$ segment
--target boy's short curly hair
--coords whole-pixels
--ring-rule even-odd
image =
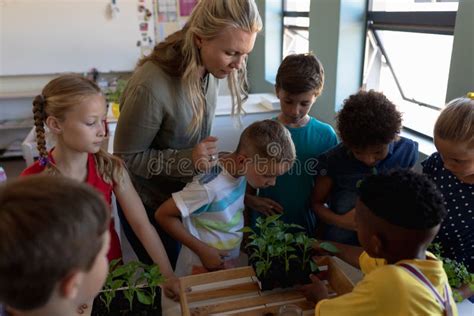
[[[359,190],[360,201],[364,203],[371,211],[375,215],[389,222],[390,224],[409,229],[430,229],[441,223],[447,213],[444,204],[443,196],[438,190],[435,184],[427,176],[408,170],[398,170],[385,174],[373,175],[366,178],[361,184]]]
[[[303,93],[314,90],[316,96],[320,95],[324,85],[324,70],[323,66],[317,57],[310,53],[305,54],[298,54],[288,55],[281,63],[277,72],[275,85],[276,89],[281,89],[291,94],[296,94]]]
[[[343,143],[350,148],[365,148],[378,145],[388,144],[396,138],[400,131],[402,124],[402,115],[396,108],[396,106],[381,93],[371,90],[367,92],[362,90],[357,93],[350,96],[345,100],[342,108],[338,113],[336,117],[336,121],[338,133]]]

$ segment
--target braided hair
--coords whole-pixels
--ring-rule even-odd
[[[44,110],[46,102],[45,98],[42,94],[36,96],[33,101],[33,109],[35,129],[36,135],[37,145],[37,149],[39,153],[40,158],[40,162],[43,166],[48,165],[48,153],[46,147],[46,138],[45,133],[44,122],[46,118],[45,110]]]
[[[41,94],[36,96],[33,101],[33,110],[37,144],[37,148],[40,156],[39,160],[41,165],[45,167],[45,172],[51,174],[60,174],[59,170],[48,158],[48,153],[46,148],[45,125],[46,119],[50,116],[54,116],[60,120],[64,119],[65,115],[74,106],[79,106],[90,97],[101,94],[100,88],[92,81],[79,75],[73,74],[66,74],[52,80],[43,89]],[[121,182],[124,169],[123,161],[119,158],[108,153],[101,148],[94,156],[98,172],[107,183],[117,183]]]

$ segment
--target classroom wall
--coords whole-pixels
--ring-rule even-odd
[[[464,94],[468,91],[474,91],[474,1],[470,0],[460,0],[456,20],[454,40],[447,91],[446,102]]]
[[[349,1],[339,0],[335,1],[319,0],[312,0],[310,10],[309,49],[319,57],[325,68],[325,87],[316,104],[312,109],[311,114],[328,123],[334,125],[334,116],[347,96],[358,91],[362,82],[365,42],[365,15],[367,4],[367,0],[353,0]]]
[[[270,93],[274,92],[274,75],[276,75],[276,70],[282,58],[281,52],[282,34],[281,11],[282,5],[280,0],[255,0],[263,22],[263,29],[258,35],[253,50],[249,56],[247,63],[248,75],[251,93]],[[275,65],[269,65],[272,61]]]
[[[145,13],[140,14],[137,8],[139,3],[135,0],[121,0],[116,3],[119,13],[113,15],[110,8],[111,0],[19,0],[15,1],[4,1],[0,7],[0,14],[2,18],[0,33],[1,52],[0,57],[0,76],[37,75],[70,72],[85,72],[95,68],[102,72],[120,72],[133,70],[143,47],[152,45],[154,38],[154,30],[153,19],[145,18]],[[142,33],[146,34],[144,44],[136,45],[142,39]],[[148,29],[140,30],[140,24],[146,25]],[[152,11],[151,0],[147,0],[149,9]]]

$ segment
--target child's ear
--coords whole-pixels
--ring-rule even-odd
[[[275,93],[278,99],[280,99],[279,92],[280,94],[280,89],[277,85],[273,86],[275,87]]]
[[[200,50],[202,46],[202,38],[200,36],[196,35],[194,35],[194,40],[196,47]]]
[[[62,128],[61,123],[59,119],[53,116],[48,116],[45,122],[50,131],[55,134],[61,134],[62,132]]]
[[[371,250],[371,251],[375,256],[377,258],[383,258],[384,248],[384,244],[382,239],[380,235],[378,234],[373,234],[370,240]]]
[[[240,165],[238,166],[244,165],[247,160],[248,159],[246,155],[242,153],[238,153],[236,158],[237,162]]]
[[[237,170],[236,170],[239,174],[244,172],[246,171],[248,167],[248,163],[250,160],[250,159],[246,154],[242,153],[238,153],[236,159],[237,166]]]
[[[70,273],[60,281],[59,288],[60,293],[59,293],[61,297],[63,297],[67,299],[74,299],[78,296],[81,285],[83,281],[84,276],[83,272],[75,271]]]

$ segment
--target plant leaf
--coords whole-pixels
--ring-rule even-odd
[[[255,265],[256,267],[256,272],[257,276],[261,276],[263,272],[265,267],[264,262],[260,261],[258,261],[258,263],[257,261]]]
[[[334,253],[339,253],[339,249],[336,246],[329,242],[322,242],[319,244],[320,248],[321,248],[329,252]]]
[[[115,290],[123,286],[124,284],[124,280],[118,279],[120,280],[114,280],[111,285],[111,289],[114,290]]]
[[[290,224],[289,223],[288,228],[297,228],[303,230],[304,230],[304,227],[301,226],[296,224]]]
[[[266,218],[266,222],[269,223],[273,223],[279,219],[282,215],[281,214],[277,214],[275,215],[269,216]]]
[[[246,226],[238,230],[238,232],[249,233],[253,233],[253,230],[249,227]]]
[[[310,268],[312,273],[316,273],[320,272],[319,269],[318,265],[312,260],[310,260]]]
[[[142,291],[138,291],[136,292],[137,296],[139,302],[145,305],[150,305],[152,304],[152,300],[151,296]]]

